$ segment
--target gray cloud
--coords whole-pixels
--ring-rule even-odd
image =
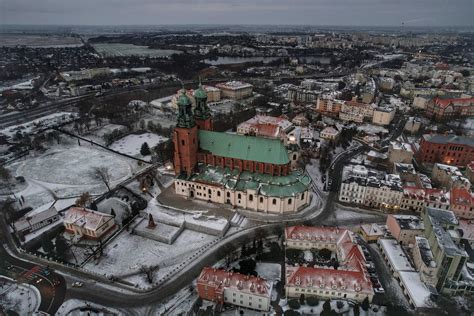
[[[452,25],[473,26],[472,17],[474,10],[474,2],[470,0],[304,0],[136,0],[0,0],[0,23],[5,24],[141,24],[301,24],[324,25],[373,25],[377,26],[400,25],[403,21],[406,25],[437,26]]]

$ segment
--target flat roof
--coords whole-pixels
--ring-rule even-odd
[[[434,303],[431,301],[430,296],[432,292],[421,280],[418,272],[404,271],[399,272],[400,279],[406,290],[415,308],[435,307]]]
[[[393,269],[398,272],[403,271],[415,271],[414,267],[411,264],[402,248],[398,242],[394,239],[379,239],[379,243],[382,249],[390,263]]]

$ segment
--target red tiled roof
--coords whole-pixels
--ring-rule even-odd
[[[438,106],[446,107],[451,104],[454,103],[460,104],[464,104],[468,103],[469,104],[474,102],[474,97],[468,98],[452,98],[442,99],[438,97],[435,97],[434,100],[435,104],[440,105]]]
[[[251,276],[247,276],[239,273],[229,272],[221,269],[217,269],[209,267],[204,267],[197,281],[198,283],[219,288],[233,288],[238,291],[268,297],[271,295],[271,291],[272,285],[265,280],[259,277]]]
[[[257,134],[258,136],[271,137],[275,137],[277,136],[279,131],[279,127],[278,125],[264,124],[256,124],[257,128]]]
[[[474,197],[472,193],[468,190],[464,188],[452,188],[451,191],[450,202],[451,200],[451,205],[465,205],[470,206],[474,204]]]
[[[347,230],[336,227],[322,227],[300,226],[285,227],[285,239],[288,240],[294,239],[297,240],[316,241],[329,242],[337,243],[341,237]]]
[[[339,290],[369,295],[373,295],[373,289],[372,284],[366,273],[362,271],[336,270],[331,268],[311,267],[303,267],[288,267],[286,270],[287,279],[286,280],[286,286],[293,286],[305,288],[312,288],[326,290]]]

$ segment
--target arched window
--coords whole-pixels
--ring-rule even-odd
[[[230,197],[230,192],[227,192],[227,197]]]
[[[275,198],[272,200],[272,204],[275,205],[276,205],[277,200]]]
[[[288,199],[288,204],[291,205],[292,203],[292,199],[290,199],[292,198]]]
[[[253,201],[253,196],[251,193],[249,196],[249,201]]]
[[[238,193],[238,199],[241,199],[241,195],[242,194]]]
[[[181,140],[181,145],[184,146],[185,145],[185,141],[183,140]]]
[[[260,203],[263,203],[264,200],[263,197],[260,197]]]

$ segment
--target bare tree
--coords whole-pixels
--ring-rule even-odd
[[[3,184],[9,189],[11,189],[11,182],[12,176],[9,170],[3,166],[0,166],[0,179]]]
[[[105,184],[109,192],[110,190],[111,174],[108,167],[97,167],[93,169],[92,175],[95,179],[99,180]]]
[[[92,198],[89,192],[85,192],[81,194],[79,198],[75,201],[75,205],[79,207],[88,207],[91,202],[92,202]]]

